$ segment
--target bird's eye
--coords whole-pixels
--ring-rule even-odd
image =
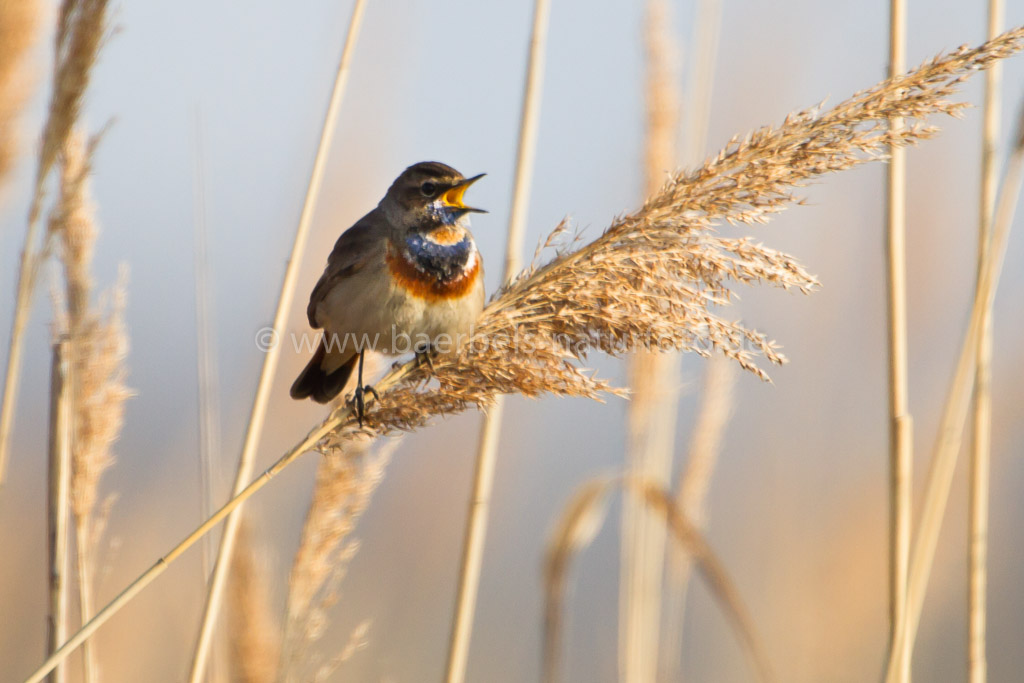
[[[423,183],[420,188],[422,195],[426,197],[432,197],[436,194],[437,190],[437,186],[433,183],[428,181]]]

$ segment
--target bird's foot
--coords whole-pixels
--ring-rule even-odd
[[[415,352],[416,366],[420,367],[425,364],[430,368],[431,372],[434,372],[433,356],[434,352],[430,346],[422,346],[417,348]]]
[[[370,385],[364,385],[355,389],[353,397],[353,401],[359,426],[362,428],[365,411],[365,398],[367,393],[380,402],[380,394]]]

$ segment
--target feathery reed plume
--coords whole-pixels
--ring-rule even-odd
[[[898,646],[912,649],[916,635],[943,519],[961,445],[975,377],[977,347],[982,336],[985,317],[991,309],[998,285],[1014,215],[1024,176],[1024,106],[1021,107],[1015,145],[1003,178],[993,219],[991,241],[985,252],[986,259],[978,281],[958,360],[946,399],[929,470],[925,495],[912,553],[908,586],[908,603],[906,613],[897,635]],[[894,683],[898,680],[899,661],[890,654],[885,682]]]
[[[349,69],[361,23],[366,0],[355,0],[330,99],[326,111],[319,141],[291,252],[282,282],[272,328],[279,333],[285,328],[288,314],[292,309],[302,256],[307,240],[342,99],[348,79]],[[189,683],[200,683],[205,670],[218,611],[232,555],[232,548],[242,514],[240,510],[229,517],[222,535],[212,576],[209,585],[188,679]],[[277,344],[266,350],[231,494],[236,497],[244,489],[252,474],[257,450],[262,433],[274,378],[283,344]]]
[[[886,169],[886,299],[887,327],[889,423],[889,596],[890,647],[894,647],[898,626],[905,612],[912,508],[912,467],[913,459],[912,418],[909,412],[908,387],[906,276],[906,167],[905,150],[895,145],[889,150],[890,159]],[[905,70],[906,21],[906,0],[890,0],[889,29],[889,77],[896,77]],[[910,658],[908,650],[894,653],[901,663],[901,682],[910,681]],[[899,131],[905,123],[901,117],[895,116],[889,119],[890,131]]]
[[[375,452],[371,452],[372,440],[362,436],[325,453],[319,464],[312,496],[289,577],[284,636],[280,668],[283,681],[309,680],[311,676],[329,675],[331,662],[322,662],[322,657],[309,651],[323,634],[328,622],[328,610],[338,601],[340,584],[359,545],[351,535],[382,478],[392,452],[399,445],[400,439],[388,440]],[[357,640],[365,640],[365,630]]]
[[[493,485],[499,439],[504,410],[503,396],[495,397],[483,419],[478,444],[472,491],[469,501],[454,613],[451,629],[445,679],[446,683],[462,683],[465,677],[487,530],[487,518]],[[512,200],[506,238],[505,262],[502,283],[507,284],[520,269],[533,172],[539,123],[550,0],[535,0],[521,112]]]
[[[986,625],[988,530],[992,428],[991,368],[993,350],[991,308],[985,308],[976,355],[969,486],[968,545],[968,683],[984,683],[987,679]],[[986,266],[991,241],[993,216],[995,209],[997,185],[997,139],[999,134],[1001,99],[1001,64],[986,71],[984,85],[983,119],[979,213],[977,287]],[[988,0],[988,31],[989,39],[999,34],[1003,22],[1004,0]]]
[[[254,546],[248,525],[242,524],[239,529],[233,565],[233,572],[228,589],[229,637],[233,675],[232,680],[238,683],[273,683],[277,678],[278,654],[281,648],[280,631],[271,603],[268,562]]]
[[[30,78],[26,66],[26,53],[35,39],[36,29],[40,6],[36,0],[6,0],[0,4],[0,191],[16,160],[19,143],[18,119],[28,94]]]
[[[766,682],[774,679],[771,670],[750,618],[736,588],[724,567],[701,533],[686,516],[667,490],[655,483],[632,477],[605,477],[594,479],[582,485],[565,509],[548,544],[544,566],[545,600],[543,667],[542,680],[552,683],[558,679],[558,665],[561,647],[562,618],[569,564],[573,556],[589,544],[603,525],[607,500],[614,489],[637,494],[647,508],[656,513],[679,546],[691,555],[734,630],[759,679]]]
[[[103,472],[113,464],[112,446],[119,436],[123,421],[124,404],[131,393],[123,384],[127,340],[122,319],[125,290],[123,282],[115,288],[112,308],[105,314],[90,304],[93,285],[91,267],[95,243],[98,232],[88,184],[91,150],[80,133],[72,132],[67,139],[61,159],[60,194],[56,209],[50,216],[49,231],[60,243],[60,260],[64,270],[66,311],[60,316],[65,322],[66,349],[70,352],[72,429],[70,494],[76,541],[76,560],[81,615],[83,622],[91,618],[96,548],[105,528],[110,502],[98,505],[99,483]],[[84,682],[91,683],[98,679],[95,659],[89,647],[83,649],[85,665]]]
[[[656,680],[662,597],[662,579],[666,536],[664,525],[628,490],[623,501],[620,550],[619,623],[619,670],[621,679],[629,683],[643,683]],[[627,467],[631,475],[668,487],[671,475],[680,379],[680,355],[639,348],[629,359],[628,370],[632,394],[627,410],[628,439],[626,451]],[[644,41],[646,56],[646,135],[644,154],[645,197],[657,191],[669,173],[676,167],[677,133],[680,121],[679,49],[673,34],[668,0],[647,0]]]
[[[577,365],[594,350],[616,354],[644,346],[661,345],[708,355],[715,349],[762,378],[768,377],[755,360],[784,361],[774,345],[762,334],[712,313],[707,307],[730,301],[729,285],[762,283],[809,292],[817,282],[791,257],[744,238],[722,238],[709,229],[714,221],[763,222],[798,200],[794,189],[827,173],[883,158],[890,142],[907,145],[934,135],[937,129],[919,124],[889,132],[885,125],[889,117],[922,118],[936,114],[957,114],[964,105],[947,100],[967,77],[1024,48],[1024,26],[974,48],[963,47],[926,62],[918,68],[859,93],[826,112],[806,111],[788,116],[782,126],[761,128],[728,147],[695,171],[678,173],[639,209],[616,220],[590,243],[565,242],[547,265],[530,267],[499,292],[482,314],[474,335],[457,353],[436,357],[432,372],[414,359],[396,367],[375,383],[382,400],[369,402],[361,431],[350,404],[339,407],[264,472],[132,582],[29,676],[26,683],[36,683],[209,531],[305,452],[351,438],[358,431],[380,434],[415,429],[435,417],[486,404],[501,393],[573,395],[598,399],[615,390]],[[562,225],[552,235],[556,241],[565,237]]]
[[[47,120],[44,126],[32,199],[30,205],[26,235],[20,260],[15,308],[11,331],[0,416],[0,484],[5,474],[18,385],[20,378],[22,347],[39,265],[48,251],[49,239],[41,246],[37,244],[37,234],[47,179],[79,113],[82,101],[105,29],[107,0],[64,0],[60,6],[55,46],[55,68]]]

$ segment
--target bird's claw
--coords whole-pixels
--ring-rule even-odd
[[[433,351],[428,347],[417,349],[415,357],[416,361],[416,366],[420,367],[425,364],[430,368],[431,372],[435,371],[433,360]]]
[[[367,393],[380,402],[380,396],[373,386],[369,385],[364,385],[355,389],[353,399],[354,405],[359,427],[362,428],[363,424],[363,420],[365,413],[365,397]]]

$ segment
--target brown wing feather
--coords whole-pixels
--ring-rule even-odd
[[[316,309],[319,304],[338,281],[351,276],[367,264],[375,250],[376,242],[386,237],[379,227],[383,220],[378,209],[374,209],[341,234],[329,256],[325,271],[312,291],[307,309],[307,317],[311,326],[315,328],[321,327],[316,318]]]

